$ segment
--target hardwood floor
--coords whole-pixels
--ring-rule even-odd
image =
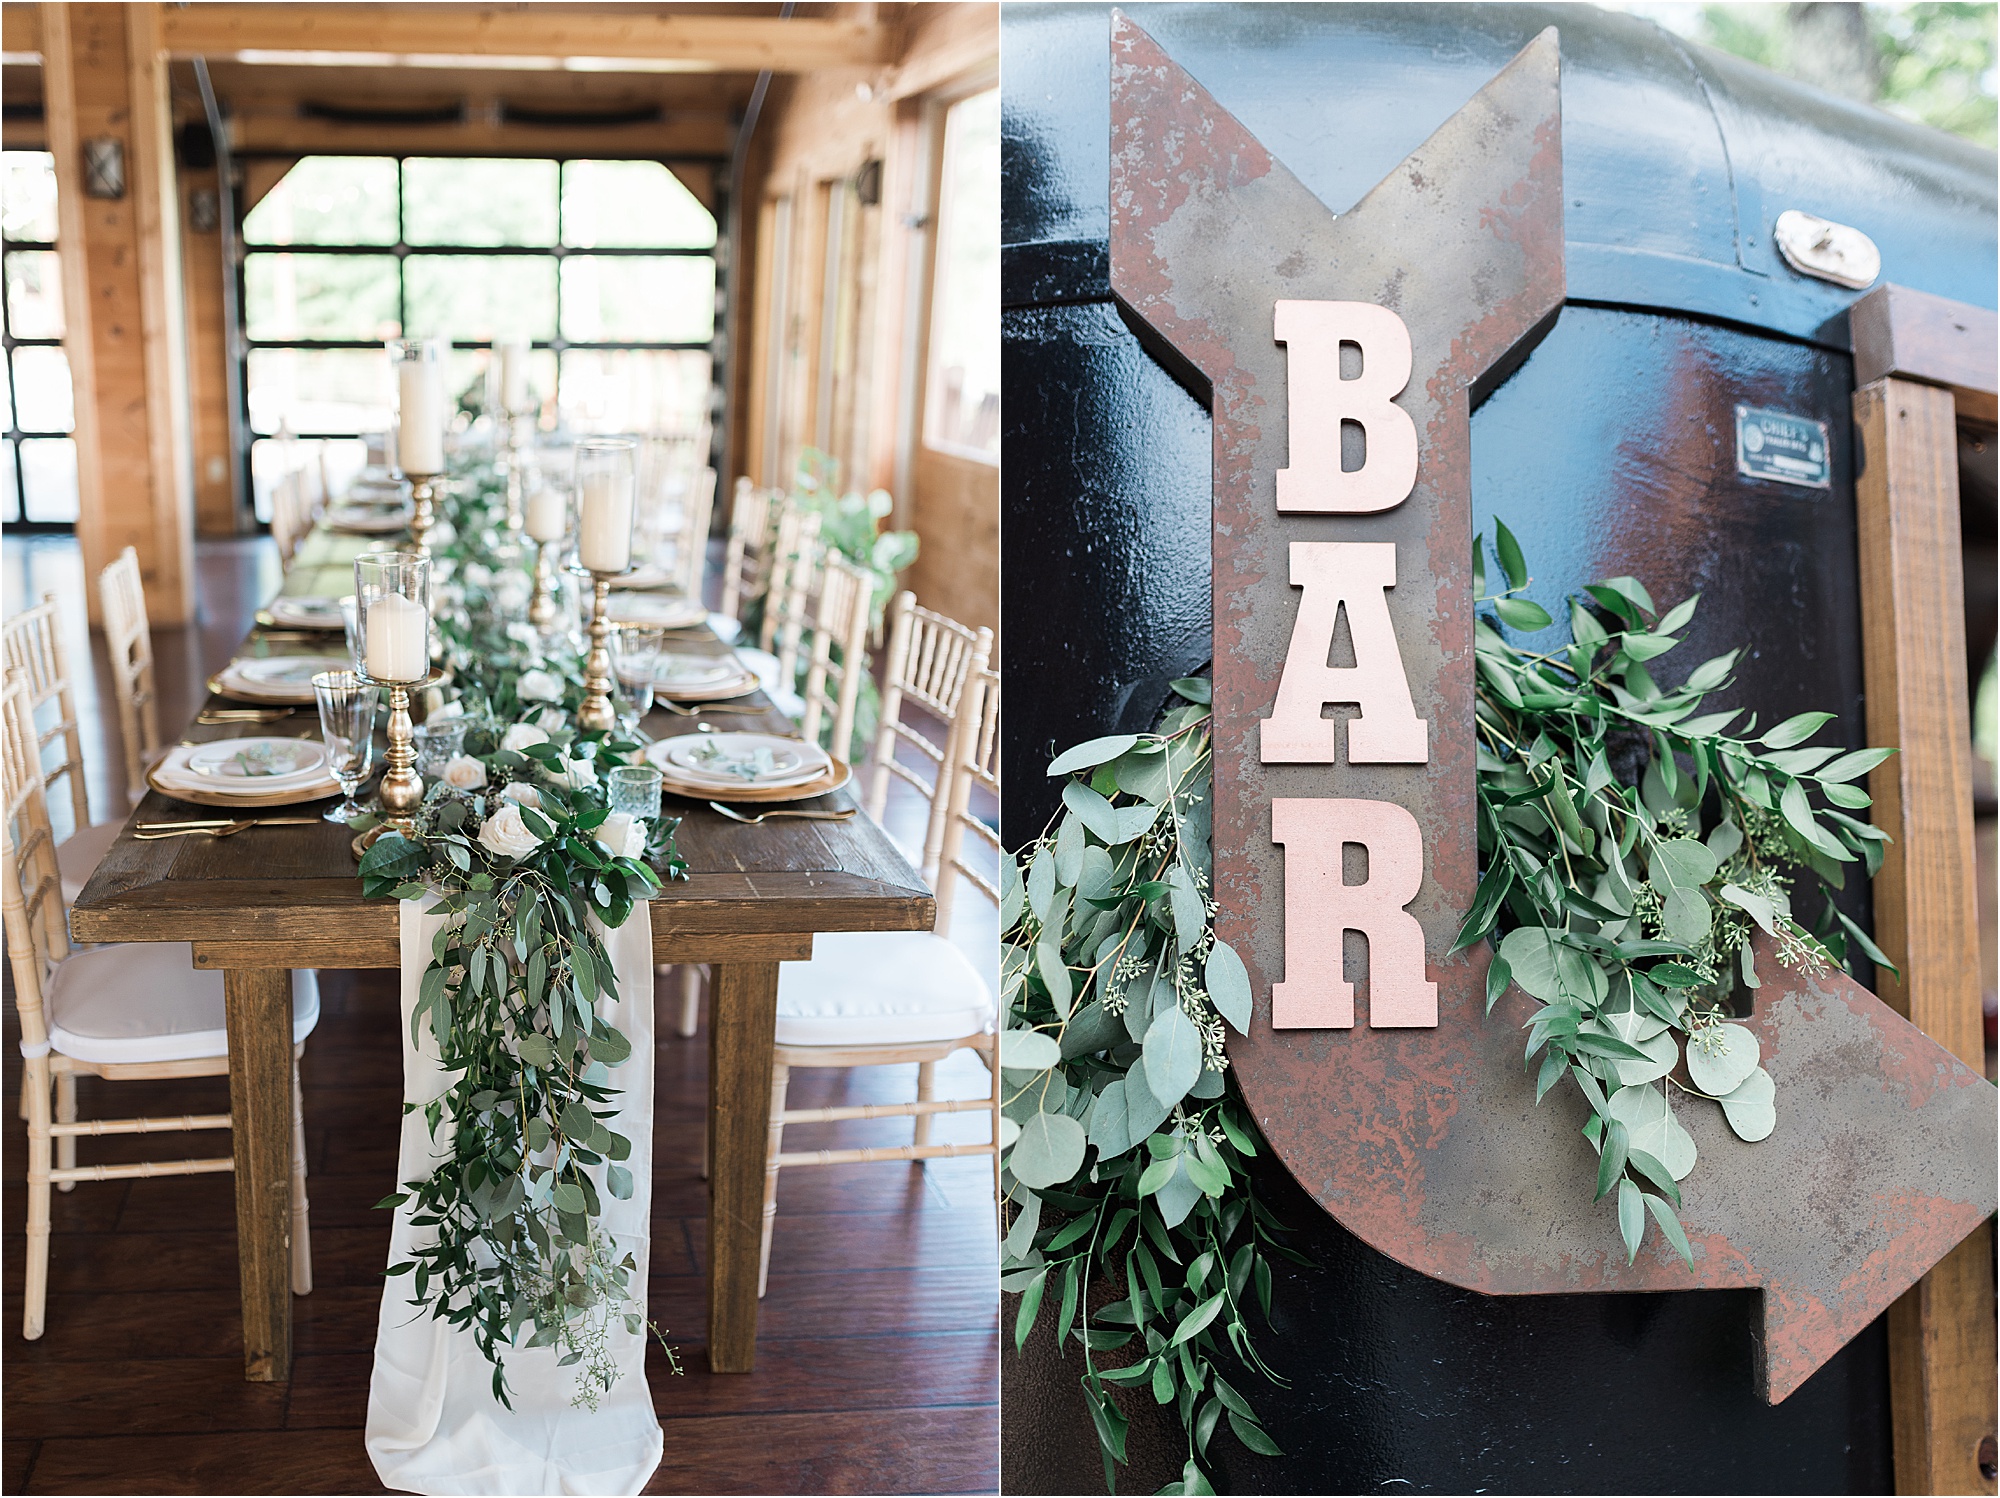
[[[295,1364],[289,1384],[255,1385],[242,1381],[232,1186],[229,1176],[81,1184],[54,1199],[47,1334],[31,1344],[20,1335],[25,1171],[17,1064],[5,1068],[1,1210],[6,1266],[0,1491],[27,1493],[379,1493],[361,1438],[390,1220],[372,1204],[393,1189],[401,1090],[395,974],[322,972],[322,1017],[302,1064],[316,1289],[295,1302]],[[997,1486],[998,1313],[990,1161],[980,1158],[785,1171],[754,1375],[711,1375],[704,1356],[706,1187],[699,1177],[707,1038],[672,1034],[678,995],[661,986],[649,1309],[681,1356],[680,1378],[654,1353],[648,1373],[667,1448],[649,1493],[978,1492]],[[224,663],[275,575],[266,542],[200,546],[202,626],[157,633],[165,725],[186,720],[206,672]],[[9,609],[51,587],[73,601],[72,660],[82,661],[81,574],[71,542],[8,542],[4,576]],[[108,1084],[85,1078],[79,1083],[80,1115],[225,1111],[224,1080]],[[913,1097],[914,1067],[795,1073],[791,1100],[802,1108]],[[108,682],[81,694],[93,809],[103,818],[124,805]],[[787,1147],[833,1148],[906,1139],[908,1121],[881,1120],[794,1128]],[[191,1136],[82,1140],[81,1162],[177,1157]],[[990,974],[995,960],[991,909],[971,897],[955,937]],[[977,1058],[963,1051],[940,1069],[941,1095],[983,1096],[987,1077]],[[939,1117],[937,1139],[983,1139],[986,1121],[977,1114]],[[20,1035],[9,984],[2,1044],[12,1057]],[[895,803],[890,830],[910,842],[911,805]]]

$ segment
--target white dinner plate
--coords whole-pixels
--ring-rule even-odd
[[[332,530],[358,534],[382,534],[406,529],[411,517],[410,510],[401,506],[385,509],[370,506],[344,505],[329,512],[326,518],[327,527]]]
[[[830,756],[816,745],[801,740],[775,735],[740,732],[679,736],[659,741],[648,749],[648,757],[680,778],[721,785],[768,786],[809,781],[823,774],[831,764]]]
[[[268,611],[274,622],[280,625],[298,628],[335,630],[343,628],[343,619],[338,599],[327,597],[281,597],[272,600]]]
[[[677,594],[632,592],[612,593],[608,602],[608,619],[614,623],[646,624],[669,629],[688,628],[706,621],[707,611],[700,602]]]
[[[207,782],[238,786],[253,794],[324,778],[327,772],[325,747],[316,741],[289,737],[248,737],[220,740],[193,747],[181,763],[185,770]]]
[[[739,679],[745,673],[742,665],[732,657],[707,657],[672,655],[662,655],[655,661],[650,683],[657,688],[680,690],[710,686]]]
[[[322,672],[352,669],[352,663],[344,657],[318,656],[283,656],[274,657],[238,659],[232,663],[229,672],[247,683],[264,688],[301,688],[310,693],[312,689],[312,677]]]

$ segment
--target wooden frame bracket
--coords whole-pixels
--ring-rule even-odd
[[[1900,751],[1871,775],[1875,822],[1894,837],[1873,889],[1877,940],[1903,972],[1900,983],[1884,974],[1882,997],[1976,1070],[1984,1066],[1972,799],[1971,725],[1967,696],[1956,434],[1959,419],[1995,420],[1996,314],[1899,287],[1883,286],[1852,308],[1858,453],[1856,481],[1868,742]],[[1993,1225],[1989,1222],[1944,1259],[1888,1311],[1894,1460],[1898,1493],[1995,1493],[1989,1466],[1996,1423],[1996,1348]]]

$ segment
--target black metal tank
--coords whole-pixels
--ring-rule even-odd
[[[1695,659],[1747,642],[1739,692],[1770,715],[1831,708],[1852,746],[1862,743],[1862,681],[1846,309],[1859,293],[1796,274],[1772,242],[1776,216],[1792,207],[1863,230],[1882,250],[1883,279],[1988,308],[1996,304],[1995,155],[1685,43],[1649,22],[1580,5],[1131,5],[1133,17],[1337,213],[1356,201],[1548,24],[1562,36],[1568,300],[1553,331],[1473,415],[1473,500],[1480,528],[1501,516],[1523,541],[1545,605],[1599,576],[1631,572],[1670,598],[1702,591]],[[1236,1491],[1885,1492],[1892,1488],[1885,1339],[1878,1323],[1775,1409],[1753,1392],[1750,1293],[1488,1298],[1430,1281],[1372,1251],[1331,1222],[1274,1166],[1261,1181],[1317,1268],[1282,1271],[1266,1354],[1290,1387],[1245,1383],[1287,1458],[1223,1453],[1220,1476]],[[1139,346],[1108,291],[1108,5],[1015,5],[1003,13],[1004,626],[1010,693],[1004,831],[1011,846],[1034,837],[1056,805],[1043,769],[1050,753],[1091,735],[1149,727],[1171,680],[1209,659],[1210,438],[1207,411]],[[1010,1377],[1004,1463],[1007,1491],[1087,1492],[1102,1478],[1071,1376],[1060,1384]],[[1832,487],[1821,492],[1753,481],[1736,472],[1735,406],[1775,409],[1828,424]],[[1179,1475],[1172,1451],[1120,1484],[1141,1492]],[[1980,511],[1967,516],[1991,548],[1991,441]]]

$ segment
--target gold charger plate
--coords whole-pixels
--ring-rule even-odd
[[[669,773],[663,772],[662,791],[684,799],[728,803],[772,803],[804,800],[829,794],[845,787],[852,780],[852,768],[836,758],[826,773],[816,780],[793,786],[763,788],[747,787],[725,791],[714,787],[701,787],[678,781]]]
[[[338,784],[331,778],[312,786],[258,796],[229,795],[161,785],[156,779],[154,770],[149,769],[146,778],[150,788],[165,796],[184,803],[234,810],[248,811],[297,805],[330,799],[340,794]]]
[[[690,687],[676,690],[659,683],[653,685],[653,697],[682,705],[733,700],[752,694],[760,689],[760,682],[754,673],[746,673],[747,679],[740,684],[732,686],[726,682],[720,687]]]

